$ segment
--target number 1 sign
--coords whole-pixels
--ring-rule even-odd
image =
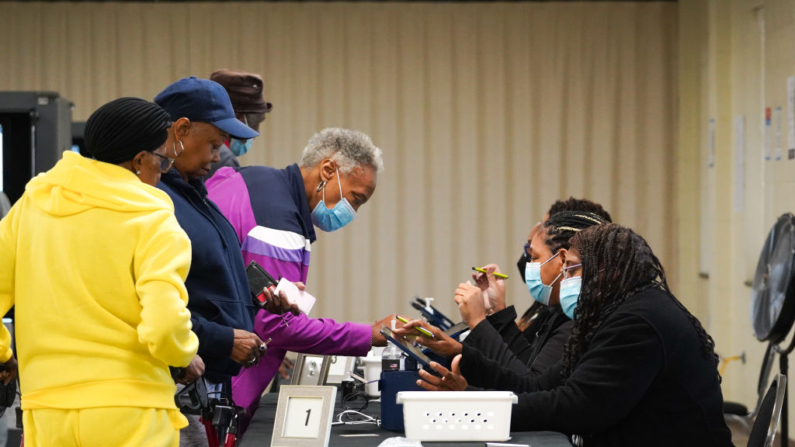
[[[337,388],[332,386],[282,386],[279,395],[271,447],[291,447],[295,446],[318,447],[324,447],[328,446]]]

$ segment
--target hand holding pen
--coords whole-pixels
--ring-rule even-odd
[[[509,276],[502,274],[499,266],[495,264],[489,264],[481,268],[472,267],[477,272],[472,274],[472,277],[478,287],[483,291],[484,303],[487,309],[492,312],[496,312],[505,309],[506,305],[505,294],[505,281]]]
[[[411,336],[416,337],[415,341],[419,344],[427,347],[436,354],[448,357],[452,357],[460,353],[462,349],[462,345],[438,328],[421,319],[408,320],[404,326],[395,330],[394,333],[400,336]],[[419,330],[428,331],[433,337],[429,337]]]

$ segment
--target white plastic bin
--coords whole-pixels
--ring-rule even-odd
[[[370,397],[380,397],[380,392],[378,388],[378,380],[380,379],[382,368],[382,358],[379,356],[375,357],[363,357],[364,365],[364,379],[368,382],[365,388],[365,393]]]
[[[513,392],[492,391],[431,392],[413,391],[397,393],[397,404],[403,404],[405,435],[409,439],[421,441],[488,441],[503,442],[510,439],[511,407],[519,401]]]

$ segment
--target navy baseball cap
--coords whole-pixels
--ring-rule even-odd
[[[171,117],[173,121],[183,117],[187,118],[193,121],[209,123],[228,133],[232,137],[240,140],[244,140],[256,137],[258,133],[236,118],[230,98],[224,87],[214,81],[190,77],[181,79],[171,84],[154,98],[154,102],[164,109]]]

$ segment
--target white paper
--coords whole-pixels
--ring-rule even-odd
[[[297,286],[289,280],[282,278],[278,284],[275,293],[278,294],[283,290],[288,300],[291,304],[297,304],[301,312],[302,312],[308,316],[316,301],[316,298],[304,291],[299,290]]]
[[[771,134],[771,108],[767,107],[769,108],[765,108],[765,123],[764,146],[765,160],[770,160],[771,158],[772,135]]]
[[[708,167],[714,167],[715,159],[715,118],[709,120],[708,137]]]
[[[781,160],[782,154],[782,107],[776,107],[775,112],[775,160]]]
[[[744,172],[745,168],[745,123],[744,116],[737,116],[735,119],[735,153],[734,160],[735,166],[734,189],[734,212],[739,213],[744,212],[745,180]]]

